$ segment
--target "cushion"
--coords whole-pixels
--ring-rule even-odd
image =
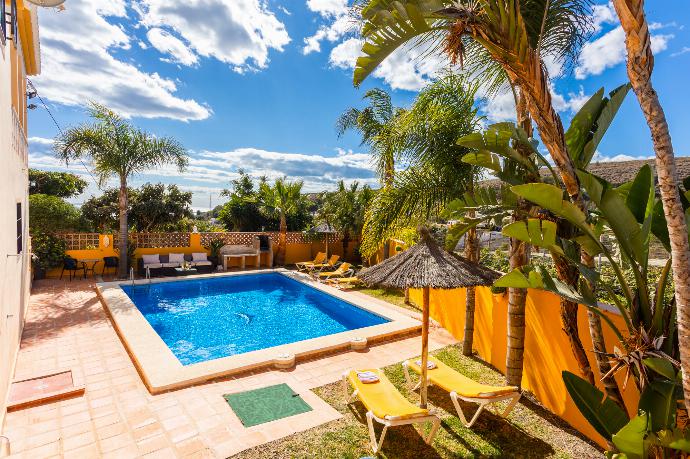
[[[210,266],[213,264],[209,261],[192,261],[191,264],[193,266]]]
[[[160,263],[160,261],[159,254],[153,254],[151,255],[142,255],[143,262],[145,265],[148,264],[156,264]]]
[[[204,253],[192,253],[192,261],[197,262],[203,261],[207,261],[207,253],[203,252]]]
[[[185,261],[184,258],[184,254],[180,253],[170,253],[169,256],[169,262],[172,263],[182,263]]]
[[[179,262],[169,262],[167,263],[161,263],[162,267],[171,268],[181,267],[181,263]]]
[[[151,269],[157,269],[163,267],[163,264],[159,263],[144,263],[144,269],[148,268]]]

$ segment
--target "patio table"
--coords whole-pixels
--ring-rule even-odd
[[[101,259],[87,258],[83,259],[78,259],[78,262],[82,264],[84,267],[84,277],[87,278],[90,272],[94,277],[95,275],[95,268],[96,264],[102,261]]]

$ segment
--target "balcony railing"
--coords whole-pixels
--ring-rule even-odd
[[[12,149],[16,155],[20,158],[24,166],[28,166],[28,143],[23,126],[16,111],[13,108],[11,109],[13,126],[12,139]]]

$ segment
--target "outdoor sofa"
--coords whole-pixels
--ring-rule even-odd
[[[180,253],[177,254],[173,253],[165,255],[159,254],[144,255],[137,259],[138,273],[140,277],[145,277],[147,268],[149,268],[151,277],[170,276],[176,275],[175,268],[181,267],[183,263],[187,263],[197,270],[201,274],[207,274],[213,272],[214,268],[213,262],[209,261],[207,254],[203,253],[184,254]]]

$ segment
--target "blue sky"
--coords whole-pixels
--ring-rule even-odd
[[[39,12],[43,73],[32,80],[62,128],[87,120],[82,106],[90,99],[107,104],[153,134],[176,136],[190,151],[190,169],[182,175],[169,168],[148,172],[133,180],[133,186],[146,182],[176,183],[194,193],[193,207],[203,209],[222,202],[219,193],[242,167],[255,176],[302,178],[308,192],[332,188],[339,178],[376,184],[367,153],[354,133],[338,138],[334,126],[338,115],[348,107],[360,105],[365,89],[376,86],[392,91],[396,105],[408,106],[417,92],[448,64],[442,58],[418,60],[413,52],[395,52],[359,90],[352,86],[352,69],[359,45],[347,12],[347,0],[189,0],[181,3],[162,0],[67,0],[65,11],[46,9]],[[687,81],[690,70],[690,15],[686,0],[647,0],[646,9],[651,23],[656,61],[654,81],[667,114],[677,155],[687,155],[690,145],[687,109],[690,103]],[[554,99],[566,126],[574,111],[600,86],[610,90],[626,81],[623,35],[610,4],[598,0],[593,12],[597,29],[578,62],[566,70],[550,62]],[[648,130],[632,92],[599,149],[598,160],[651,157],[653,153]],[[46,169],[65,170],[51,155],[51,139],[59,132],[42,106],[30,113],[30,165]],[[506,93],[482,104],[482,111],[490,121],[508,120],[513,116],[512,97]],[[94,184],[76,203],[98,193]],[[89,178],[82,166],[70,166],[69,170]]]

